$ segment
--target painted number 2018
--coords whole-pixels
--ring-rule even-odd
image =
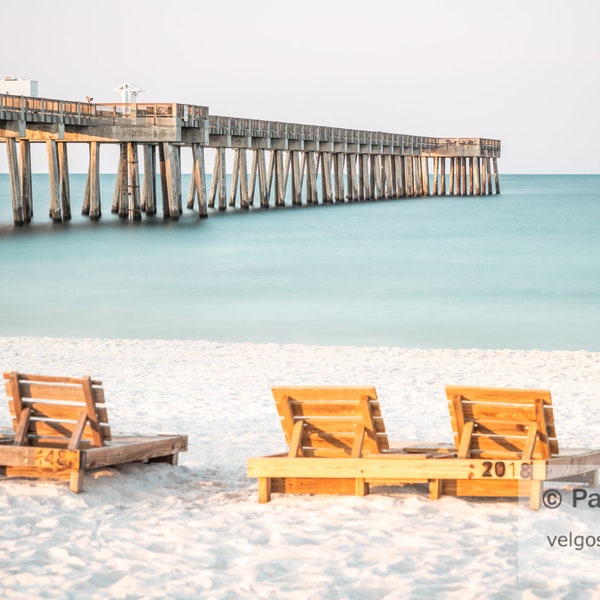
[[[507,468],[510,476],[515,477],[515,463],[511,462],[507,464],[502,461],[485,461],[482,463],[483,469],[482,477],[494,477],[503,478],[507,473]],[[527,463],[521,463],[519,470],[519,477],[523,479],[530,479],[532,475],[531,470],[531,464]]]

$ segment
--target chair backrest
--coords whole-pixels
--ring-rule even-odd
[[[74,449],[92,446],[103,446],[104,442],[111,439],[111,435],[101,381],[92,380],[88,375],[81,378],[57,377],[10,372],[4,374],[6,392],[9,398],[9,407],[15,431],[15,443],[23,445],[43,446]]]
[[[477,387],[446,386],[446,392],[456,446],[459,452],[459,456],[477,458],[518,459],[546,459],[559,453],[550,392],[545,390],[509,389]]]
[[[340,457],[351,456],[356,450],[357,432],[364,428],[364,442],[359,451],[360,455],[378,453],[389,448],[389,444],[375,389],[374,387],[273,387],[272,391],[288,446],[298,445],[298,455],[320,457]],[[294,440],[294,431],[301,438]],[[301,430],[297,428],[300,421],[302,423]]]

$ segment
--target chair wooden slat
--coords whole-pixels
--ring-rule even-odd
[[[70,383],[68,384],[43,383],[20,381],[19,385],[20,395],[23,400],[28,399],[80,403],[85,403],[85,397],[81,383],[77,386]],[[94,400],[95,403],[104,403],[104,391],[100,388],[93,388]],[[11,385],[7,382],[5,388],[8,395],[13,396]]]
[[[536,398],[540,398],[546,402],[551,403],[549,390],[535,390],[511,388],[494,388],[467,386],[468,387],[446,385],[446,392],[448,399],[452,395],[457,395],[461,397],[464,402],[475,402],[479,404],[486,403],[517,404],[522,404],[532,406]]]
[[[27,401],[22,404],[31,409],[31,418],[40,418],[64,420],[77,420],[78,416],[82,409],[82,405],[62,404],[55,403],[51,404],[38,402]],[[104,424],[108,424],[108,413],[105,406],[96,406],[96,410],[99,422]],[[14,402],[9,400],[8,405],[11,416],[16,417]]]
[[[308,416],[315,417],[319,416],[324,417],[358,417],[362,416],[361,407],[357,401],[328,401],[326,400],[322,402],[312,401],[303,402],[295,399],[291,399],[290,404],[291,411],[294,417],[299,417]],[[381,417],[381,410],[378,402],[370,400],[371,412],[374,417]]]
[[[64,445],[67,446],[78,422],[52,421],[37,421],[30,419],[27,434],[31,441],[34,441],[34,438],[40,436],[54,436],[64,438]],[[82,439],[89,440],[94,440],[93,430],[88,422],[83,430]],[[109,433],[111,427],[105,426],[101,426],[102,433]]]

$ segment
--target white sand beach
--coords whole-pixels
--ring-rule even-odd
[[[600,381],[600,353],[493,350],[423,350],[381,347],[324,347],[293,345],[88,339],[0,338],[2,370],[78,376],[88,374],[103,381],[111,424],[114,433],[180,433],[189,435],[189,451],[180,455],[179,465],[130,465],[87,473],[83,494],[72,494],[63,481],[0,480],[0,596],[13,599],[52,598],[342,598],[600,598],[600,575],[596,572],[600,550],[591,539],[600,535],[599,509],[569,508],[530,510],[526,502],[445,498],[431,502],[424,487],[394,488],[364,497],[274,495],[272,503],[258,505],[256,481],[246,478],[246,458],[284,451],[285,443],[270,391],[272,384],[375,385],[390,439],[452,442],[443,384],[484,385],[551,389],[561,447],[600,448],[598,385]],[[588,536],[585,549],[549,543],[557,534]],[[11,427],[5,397],[0,406],[0,427]]]

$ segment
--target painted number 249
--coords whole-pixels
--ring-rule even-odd
[[[513,461],[507,464],[502,461],[484,461],[482,464],[484,469],[481,477],[494,477],[503,478],[507,473],[508,468],[510,476],[515,477],[515,467],[517,466]],[[531,479],[532,475],[531,467],[531,463],[520,463],[519,473],[519,477],[523,479]]]

